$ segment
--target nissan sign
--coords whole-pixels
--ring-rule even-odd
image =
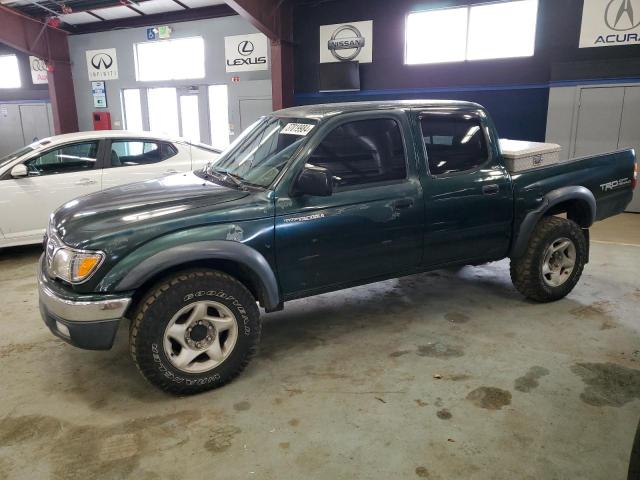
[[[358,61],[361,63],[370,63],[372,60],[372,21],[364,21],[360,22],[352,22],[343,24],[329,25],[324,25],[320,27],[320,62],[325,63],[341,61]]]
[[[225,52],[226,72],[234,72],[264,70],[268,70],[268,58],[267,54],[269,46],[267,37],[260,33],[255,34],[250,34],[225,37]]]
[[[579,48],[601,47],[619,45],[640,44],[640,0],[584,0]]]

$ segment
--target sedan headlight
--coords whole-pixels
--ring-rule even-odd
[[[80,283],[88,279],[99,267],[105,258],[102,252],[79,250],[64,246],[57,249],[53,255],[49,269],[51,274],[63,280],[73,284]]]

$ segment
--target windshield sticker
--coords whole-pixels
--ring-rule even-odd
[[[281,130],[280,134],[287,134],[305,136],[312,130],[314,126],[313,124],[293,123],[289,123]]]

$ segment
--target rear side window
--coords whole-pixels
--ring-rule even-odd
[[[429,169],[432,174],[437,175],[473,170],[483,164],[488,158],[488,151],[482,127],[478,120],[448,115],[426,115],[421,118],[421,128],[428,159]]]
[[[406,164],[404,147],[399,125],[394,119],[372,119],[367,120],[348,122],[337,127],[327,135],[313,152],[307,163],[326,168],[331,172],[338,188],[363,185],[373,183],[402,180],[406,178]]]
[[[99,141],[85,142],[70,144],[48,151],[39,156],[24,162],[30,175],[36,176],[75,172],[94,169],[96,163]]]
[[[112,167],[129,166],[143,165],[157,163],[167,159],[175,155],[177,151],[175,147],[169,143],[138,140],[127,140],[119,141],[111,141],[111,158],[110,163]]]

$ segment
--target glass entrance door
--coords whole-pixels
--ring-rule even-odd
[[[197,90],[185,92],[181,92],[179,98],[180,106],[181,136],[186,138],[193,142],[201,142],[199,104],[199,91]]]
[[[148,106],[148,113],[150,130],[154,132],[161,133],[172,136],[179,136],[180,134],[178,117],[177,98],[176,88],[164,87],[160,88],[150,88],[147,90]]]

